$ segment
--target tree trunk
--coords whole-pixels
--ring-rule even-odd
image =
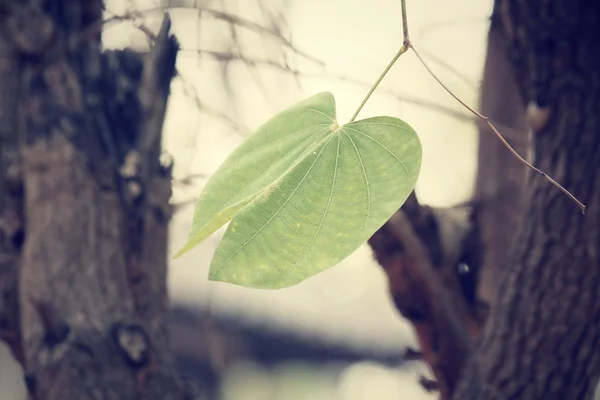
[[[159,163],[162,126],[178,45],[168,34],[170,23],[166,18],[150,54],[145,60],[130,51],[101,52],[102,0],[38,1],[0,0],[0,110],[1,182],[0,203],[2,234],[0,242],[0,294],[0,331],[23,366],[32,399],[182,399],[185,395],[177,379],[168,340],[166,272],[171,166]]]
[[[530,193],[526,216],[521,223],[496,297],[494,301],[481,344],[465,370],[454,399],[591,399],[600,373],[600,302],[597,295],[600,279],[599,251],[600,247],[600,71],[600,3],[591,1],[497,0],[494,15],[498,20],[524,104],[529,104],[528,111],[535,165],[560,182],[588,206],[586,215],[582,215],[571,201],[540,176],[530,176],[528,185]]]

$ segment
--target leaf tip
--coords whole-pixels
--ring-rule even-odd
[[[195,245],[197,243],[191,242],[193,241],[188,241],[182,248],[175,253],[172,257],[173,260],[179,258],[183,255],[190,251]]]
[[[171,259],[174,260],[179,258],[188,251],[185,247],[181,249],[174,255],[173,255]]]

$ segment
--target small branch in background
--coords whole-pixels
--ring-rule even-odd
[[[145,16],[155,13],[164,13],[169,9],[176,9],[180,8],[200,11],[204,14],[210,15],[217,19],[224,21],[231,24],[251,30],[260,34],[264,34],[280,42],[294,53],[320,66],[324,66],[324,62],[295,47],[291,40],[283,36],[281,32],[246,19],[233,14],[200,6],[195,7],[191,6],[179,6],[173,7],[168,5],[165,7],[160,7],[143,10],[131,10],[121,15],[116,14],[104,21],[105,25],[116,22],[134,21],[138,21]]]
[[[190,49],[183,49],[182,52],[195,52],[201,57],[206,56],[211,58],[218,62],[224,62],[239,61],[243,62],[247,65],[252,67],[265,66],[273,68],[284,72],[294,74],[292,75],[302,74],[300,71],[296,70],[285,64],[281,64],[269,59],[254,59],[246,57],[241,53],[237,52],[224,52],[199,49],[200,50]]]
[[[293,69],[286,64],[280,64],[271,60],[257,60],[246,57],[239,51],[233,52],[221,52],[198,49],[189,49],[181,51],[192,51],[197,52],[200,56],[205,55],[209,56],[220,62],[241,61],[245,63],[249,70],[259,65],[266,65],[295,75],[299,72]],[[184,94],[194,102],[200,111],[205,113],[224,122],[228,125],[235,131],[246,135],[250,129],[224,113],[209,106],[205,102],[201,100],[195,88],[190,84],[186,80],[178,71],[177,74],[183,84]],[[120,22],[131,21],[137,29],[144,33],[152,43],[156,40],[156,34],[148,27],[143,23],[143,18],[152,12],[164,11],[170,7],[145,10],[131,10],[121,15],[114,15],[103,22],[106,25],[111,23]],[[237,26],[252,27],[256,32],[263,33],[268,32],[270,36],[276,36],[279,31],[264,27],[253,22],[220,11],[208,10],[202,7],[197,7],[198,12],[210,14],[227,22],[234,28]],[[301,52],[294,48],[291,42],[282,36],[280,39],[294,52],[300,54]],[[319,65],[323,65],[322,61],[309,57]],[[253,74],[254,79],[258,79],[257,74]]]
[[[365,81],[347,76],[328,73],[308,73],[296,70],[287,65],[280,64],[272,60],[250,59],[241,54],[203,50],[195,50],[187,49],[180,52],[196,52],[200,55],[205,55],[212,58],[218,62],[227,62],[242,61],[248,65],[254,67],[263,66],[272,68],[292,74],[296,77],[313,78],[324,78],[337,80],[358,86],[367,87],[371,85]],[[401,103],[406,103],[428,109],[461,121],[475,123],[481,129],[491,130],[487,124],[476,117],[432,101],[405,94],[401,94],[384,87],[379,87],[376,93],[380,95],[385,95]],[[180,77],[185,86],[185,93],[195,102],[199,109],[216,118],[220,119],[238,131],[249,132],[249,128],[242,126],[237,122],[220,111],[210,108],[200,100],[195,89],[185,82],[184,78]],[[504,133],[504,137],[512,143],[520,143],[528,137],[524,134],[497,121],[490,119],[493,124]]]
[[[229,13],[224,12],[207,8],[201,7],[202,12],[213,16],[216,18],[244,28],[249,29],[262,34],[265,34],[279,41],[295,53],[304,58],[320,66],[324,66],[324,62],[309,54],[302,51],[295,47],[291,40],[282,35],[279,31],[261,25],[254,22]],[[194,8],[192,7],[184,7],[187,8]]]
[[[234,131],[239,132],[243,134],[247,134],[250,130],[250,129],[237,121],[233,119],[224,113],[211,107],[206,105],[206,103],[201,100],[198,94],[196,89],[190,84],[180,75],[178,75],[183,85],[183,93],[191,100],[192,100],[199,110],[215,118],[220,120],[230,126]]]

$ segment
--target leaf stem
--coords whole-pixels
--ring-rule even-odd
[[[407,16],[406,8],[406,4],[405,0],[401,0],[402,12],[403,36],[403,44],[396,54],[381,74],[377,80],[373,85],[355,112],[349,122],[353,122],[357,116],[378,86],[383,79],[401,55],[405,53],[408,49],[412,47],[410,41],[409,36]]]
[[[403,45],[396,54],[386,67],[377,80],[370,89],[365,97],[351,118],[349,122],[353,122],[372,94],[376,89],[380,83],[398,59],[398,58],[408,50],[407,46]]]
[[[378,86],[389,71],[401,55],[405,53],[408,49],[412,47],[410,43],[408,28],[407,14],[406,9],[406,4],[405,0],[401,0],[402,12],[403,36],[403,44],[396,54],[386,67],[377,80],[370,89],[365,97],[351,118],[349,122],[353,122],[357,116]]]

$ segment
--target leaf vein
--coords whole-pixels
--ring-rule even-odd
[[[357,133],[362,135],[376,143],[384,149],[396,159],[402,166],[405,170],[408,176],[410,176],[410,173],[407,167],[403,161],[396,156],[397,155],[393,152],[386,146],[385,145],[374,138],[358,130],[346,126],[343,128],[350,130],[357,132]]]
[[[296,262],[287,268],[285,272],[276,280],[276,284],[277,283],[281,282],[290,271],[297,265],[302,261],[308,252],[313,246],[320,232],[332,202],[334,187],[335,189],[336,178],[338,170],[338,163],[340,151],[341,139],[341,135],[337,135],[338,140],[332,183],[327,204],[320,222],[314,235],[311,241]],[[328,143],[322,148],[320,155],[325,148],[326,148],[329,143]]]
[[[364,222],[363,229],[367,224],[370,216],[371,206],[371,196],[368,177],[366,171],[362,158],[358,149],[356,145],[350,135],[346,132],[344,128],[341,129],[351,142],[359,160],[363,174],[364,179],[367,192],[367,201],[368,199],[367,214]]]

